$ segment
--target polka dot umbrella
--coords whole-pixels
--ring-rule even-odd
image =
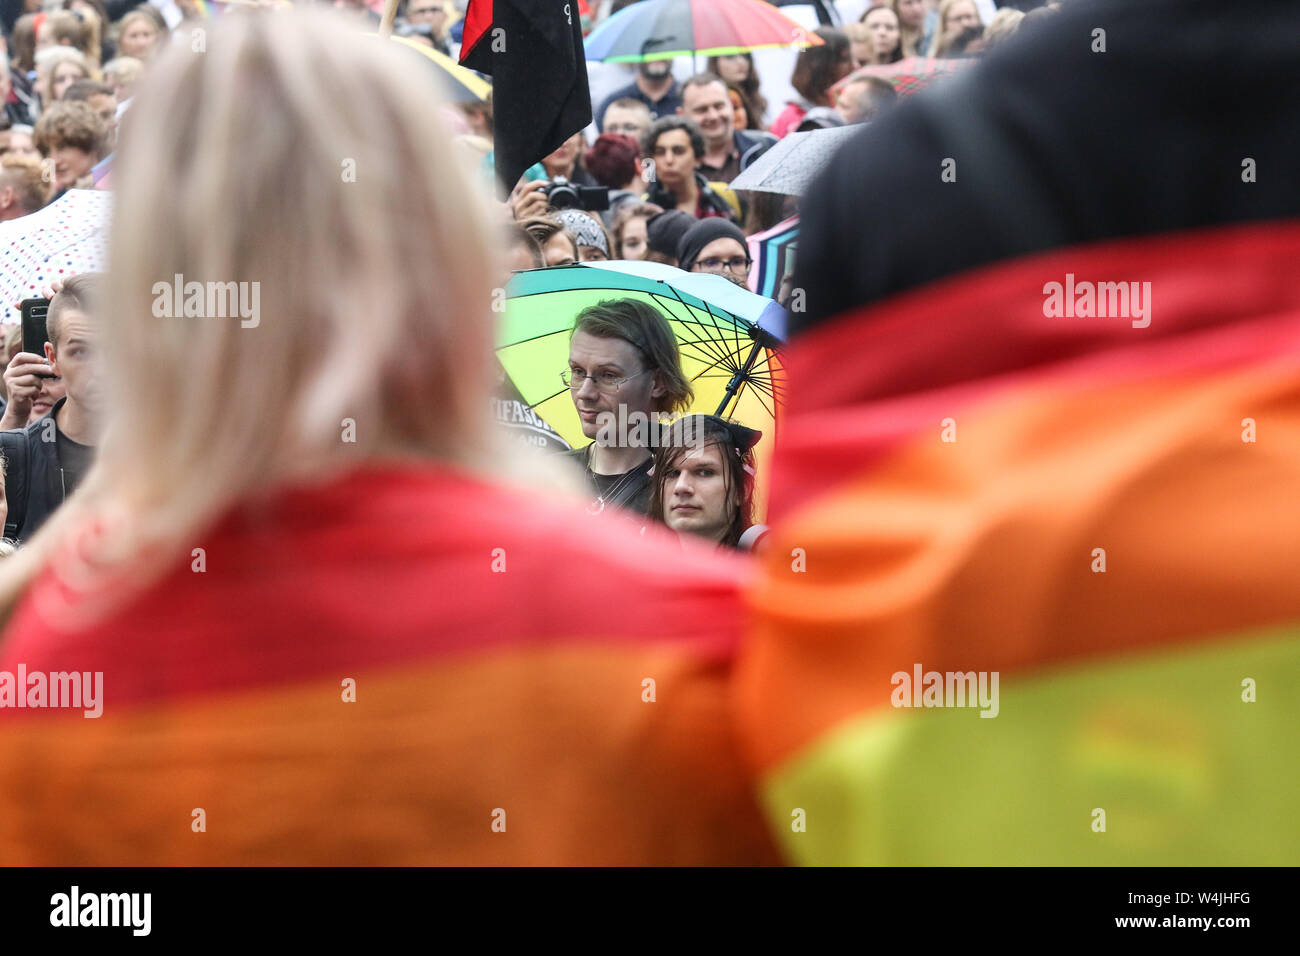
[[[0,324],[9,325],[21,322],[20,304],[24,299],[41,297],[43,288],[52,282],[85,272],[105,271],[107,262],[107,238],[113,193],[101,190],[69,190],[55,202],[34,213],[0,224],[0,291],[4,306]]]

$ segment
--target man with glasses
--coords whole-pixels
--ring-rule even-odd
[[[447,12],[443,0],[410,0],[407,10],[407,29],[402,32],[407,38],[426,43],[444,54],[449,53],[443,32],[447,19]]]
[[[651,449],[660,417],[687,410],[694,395],[682,370],[676,339],[664,315],[645,301],[633,299],[605,300],[583,310],[576,318],[570,342],[568,367],[560,377],[571,393],[584,435],[593,442],[566,454],[582,468],[593,497],[587,510],[594,515],[615,506],[646,516],[649,512]]]
[[[678,244],[678,267],[686,271],[721,275],[741,287],[746,287],[751,264],[744,233],[733,223],[724,219],[712,218],[699,221],[682,236]]]
[[[639,145],[653,123],[653,117],[648,107],[642,101],[628,97],[613,101],[606,110],[601,132],[619,134],[631,137]]]

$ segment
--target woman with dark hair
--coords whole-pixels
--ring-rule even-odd
[[[613,235],[616,258],[628,260],[646,260],[649,249],[648,221],[665,210],[654,204],[642,202],[635,205],[624,206],[620,211],[613,230]]]
[[[749,125],[736,124],[736,128],[762,129],[768,105],[767,101],[760,92],[760,79],[750,53],[742,53],[724,56],[710,57],[707,62],[706,71],[722,78],[729,88],[738,89],[742,97],[748,116]]]
[[[868,51],[865,65],[893,63],[903,58],[901,24],[897,14],[890,6],[875,6],[866,11],[859,22],[867,33]]]
[[[712,415],[695,414],[676,421],[668,431],[669,439],[657,448],[653,460],[650,517],[680,534],[717,542],[719,546],[751,550],[768,528],[752,523],[755,470],[753,448],[763,433]]]
[[[725,184],[710,183],[698,168],[706,149],[705,139],[698,125],[688,117],[673,115],[657,119],[642,141],[642,160],[652,163],[653,176],[645,199],[665,209],[678,209],[698,219],[714,217],[741,218],[742,212],[733,192],[729,202]]]
[[[824,41],[822,45],[809,47],[800,52],[790,82],[801,99],[788,102],[769,130],[779,138],[796,129],[810,108],[834,105],[829,91],[834,84],[852,71],[852,62],[849,38],[842,30],[821,27],[813,31]]]
[[[925,26],[929,10],[926,0],[891,0],[890,7],[898,17],[900,28],[900,37],[902,53],[906,57],[923,55],[925,48]]]
[[[724,81],[726,85],[729,99],[733,108],[733,125],[735,130],[762,130],[762,126],[754,107],[748,100],[742,88],[736,84]]]

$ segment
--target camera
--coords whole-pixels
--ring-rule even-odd
[[[566,177],[557,177],[543,190],[551,207],[558,210],[574,208],[586,211],[603,211],[609,209],[609,189],[605,187],[586,187],[570,183]]]

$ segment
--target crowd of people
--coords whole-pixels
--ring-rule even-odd
[[[752,54],[709,57],[705,70],[677,80],[672,59],[652,60],[631,68],[630,80],[593,103],[594,128],[577,132],[523,175],[504,204],[510,269],[524,270],[603,260],[646,260],[747,285],[754,265],[746,238],[795,214],[799,196],[733,190],[729,184],[789,133],[870,122],[898,100],[892,84],[876,76],[850,76],[856,66],[887,64],[924,49],[937,56],[973,56],[1017,27],[1024,14],[1003,8],[985,30],[975,0],[894,0],[870,4],[854,23],[815,30],[822,42],[799,52],[789,81],[799,96],[783,105],[768,102]],[[138,91],[151,83],[151,63],[167,45],[193,45],[210,21],[197,3],[105,5],[99,0],[64,0],[59,10],[9,9],[5,25],[9,58],[0,64],[5,109],[0,137],[0,218],[28,216],[73,188],[111,188],[118,128]],[[590,445],[571,453],[597,510],[609,504],[724,545],[748,547],[762,538],[763,524],[753,524],[754,432],[744,441],[733,440],[737,425],[710,420],[697,430],[723,457],[706,468],[684,465],[689,449],[677,448],[679,462],[658,463],[649,445],[610,446],[597,441],[598,417],[618,410],[671,419],[687,410],[689,394],[666,319],[654,309],[612,299],[607,316],[576,316],[566,382]],[[11,430],[7,540],[28,540],[57,505],[78,486],[98,444],[87,389],[69,388],[67,349],[52,332],[44,355],[23,350],[17,325],[7,338],[3,428]],[[458,52],[463,12],[450,2],[410,0],[400,6],[396,35],[452,55]],[[443,119],[461,155],[476,163],[481,183],[491,189],[491,100],[444,109]],[[90,349],[94,322],[88,293],[71,288],[55,295],[49,315],[60,316],[70,300],[87,324],[75,349]],[[376,28],[377,13],[353,0],[334,3],[360,32]],[[39,422],[52,420],[57,441],[40,443]],[[600,7],[598,19],[627,5],[617,2]]]
[[[1001,9],[985,31],[975,0],[894,0],[870,4],[854,23],[816,28],[822,42],[798,52],[790,82],[798,97],[784,104],[768,102],[752,53],[710,57],[704,70],[678,80],[679,62],[659,58],[628,68],[627,82],[593,102],[594,127],[576,133],[524,174],[501,206],[512,270],[525,270],[604,260],[646,260],[747,285],[754,265],[746,238],[795,214],[799,196],[732,189],[731,182],[789,133],[870,122],[898,100],[892,84],[876,76],[850,76],[856,66],[887,64],[924,49],[937,56],[974,56],[1018,25],[1023,13]],[[171,44],[202,52],[210,13],[199,3],[105,4],[99,0],[63,0],[55,9],[28,1],[5,9],[6,56],[0,60],[0,86],[5,106],[0,133],[0,219],[30,215],[74,188],[112,188],[119,123],[126,121],[137,92],[151,85],[153,61]],[[691,432],[707,436],[709,467],[685,466],[688,449],[677,448],[679,461],[659,462],[648,445],[609,446],[597,440],[598,416],[623,410],[670,420],[686,412],[690,395],[665,316],[632,300],[610,300],[605,316],[576,316],[566,382],[589,444],[571,454],[598,511],[608,504],[730,547],[761,540],[763,525],[753,523],[754,433],[735,441],[737,424],[708,420]],[[81,481],[98,441],[86,370],[79,385],[70,356],[91,350],[95,323],[92,291],[79,285],[55,291],[46,354],[24,351],[16,324],[7,338],[3,394],[9,469],[7,540],[27,541]],[[462,9],[444,0],[409,0],[399,6],[396,35],[455,56],[463,30]],[[490,99],[443,109],[443,122],[459,154],[476,164],[481,185],[491,189],[492,112]],[[377,27],[377,10],[353,0],[333,3],[359,33]],[[596,22],[628,5],[616,1],[598,7]],[[41,441],[40,422],[53,422],[55,441]],[[67,327],[81,332],[69,345],[58,338]],[[78,321],[60,320],[70,307]]]
[[[990,0],[817,2],[819,43],[795,52],[779,85],[763,52],[591,67],[592,129],[576,131],[512,183],[495,182],[493,102],[450,103],[428,58],[372,37],[380,15],[362,2],[208,4],[165,0],[137,7],[69,0],[61,10],[8,6],[0,210],[10,221],[113,191],[106,268],[50,281],[43,336],[9,331],[0,430],[7,551],[0,563],[0,854],[24,863],[620,863],[1228,861],[1274,852],[1284,815],[1258,803],[1276,769],[1262,748],[1296,720],[1267,679],[1292,665],[1296,613],[1294,520],[1296,295],[1285,277],[1295,251],[1293,83],[1267,84],[1289,112],[1249,95],[1255,77],[1223,74],[1221,96],[1125,95],[1154,83],[1196,90],[1235,11],[1193,3],[1183,32],[1171,0],[1106,4],[1114,55],[1090,52],[1091,8],[998,9]],[[752,304],[753,236],[800,216],[789,340],[771,350],[787,376],[779,434],[701,407],[693,354],[649,295],[584,287],[535,345],[528,370],[574,429],[563,439],[520,394],[524,377],[499,339],[529,302],[497,310],[506,290],[637,271]],[[894,702],[890,675],[1004,673],[1005,700],[971,721]],[[1158,286],[1154,323],[1049,314],[1037,290],[1073,277]],[[736,187],[774,149],[858,124],[802,196]],[[102,715],[12,702],[18,672],[103,675]],[[406,0],[395,28],[400,38],[457,56],[465,27],[456,3]],[[911,101],[879,70],[921,53],[963,60],[995,54]],[[174,283],[258,289],[251,317],[158,308]],[[1250,22],[1266,78],[1289,79],[1289,9]],[[1144,755],[1168,751],[1197,799],[1146,778]],[[1259,834],[1215,840],[1229,802]],[[1092,806],[1112,812],[1112,836],[1088,828]],[[590,3],[595,26],[627,4]],[[940,178],[944,156],[962,157],[958,181]]]

